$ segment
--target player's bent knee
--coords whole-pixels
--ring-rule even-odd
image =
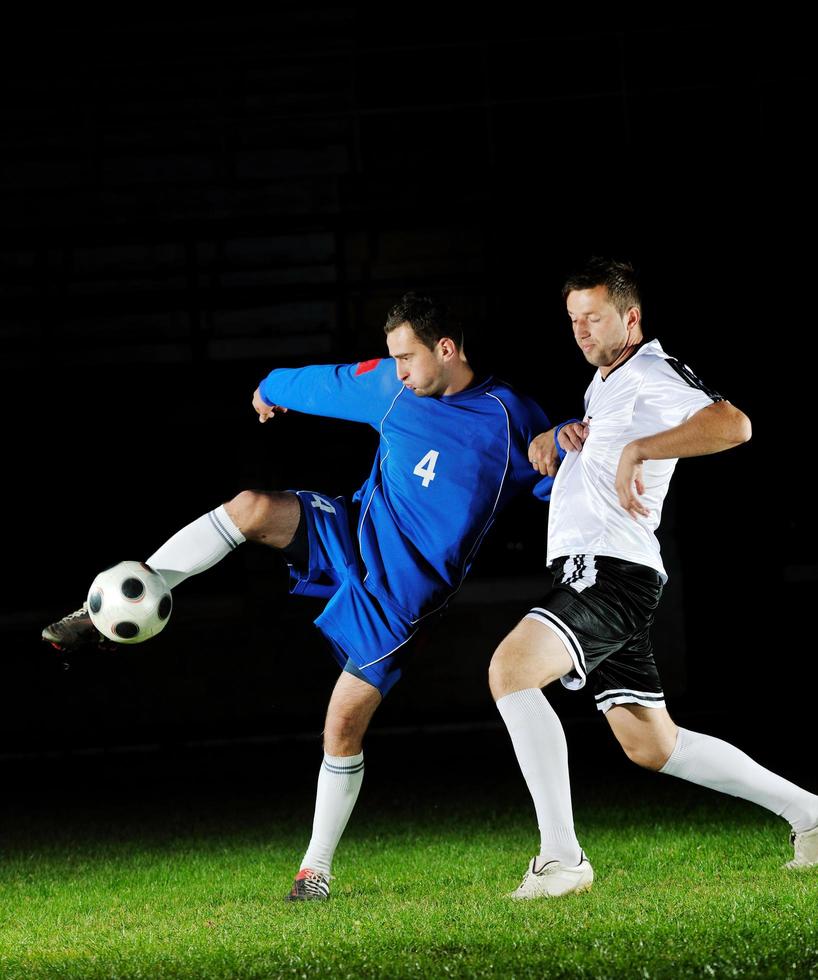
[[[519,650],[516,645],[506,638],[495,651],[489,666],[489,688],[495,700],[519,690],[541,686],[539,674],[528,661],[524,651]]]
[[[355,737],[331,737],[329,734],[325,733],[323,745],[326,754],[340,757],[356,755],[362,751],[363,747],[363,738],[359,736]]]
[[[341,714],[327,720],[324,732],[324,747],[327,754],[342,756],[356,754],[361,751],[363,739],[367,726],[366,722],[362,722],[361,718],[355,715]]]
[[[554,635],[524,619],[500,644],[493,655],[489,668],[489,687],[495,700],[520,690],[545,687],[568,672],[572,666],[570,658]]]
[[[230,501],[225,504],[225,508],[230,517],[245,536],[251,540],[257,537],[267,538],[288,511],[297,512],[298,504],[292,494],[247,490],[243,490]]]
[[[641,767],[653,771],[659,771],[665,764],[671,753],[659,745],[635,743],[633,744],[623,744],[622,747],[625,753],[630,760]]]
[[[249,490],[243,490],[231,500],[225,504],[226,511],[242,532],[246,536],[266,521],[270,512],[270,501],[267,495],[257,491]]]
[[[492,695],[495,700],[511,692],[507,689],[511,680],[511,673],[509,669],[508,656],[504,656],[502,643],[494,653],[490,662],[488,672],[489,687]]]

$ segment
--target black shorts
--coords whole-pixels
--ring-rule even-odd
[[[544,624],[560,637],[575,666],[560,682],[569,689],[583,688],[590,673],[590,684],[598,709],[605,711],[617,704],[633,703],[649,707],[664,707],[664,697],[653,655],[650,630],[662,591],[662,579],[655,569],[614,558],[590,555],[575,555],[557,559],[551,567],[555,583],[541,605],[533,608],[526,616]]]

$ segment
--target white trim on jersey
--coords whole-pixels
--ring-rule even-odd
[[[585,686],[586,680],[586,673],[584,653],[576,636],[569,627],[549,610],[539,607],[535,607],[530,610],[524,618],[530,618],[541,623],[550,629],[559,637],[572,660],[577,677],[572,677],[569,673],[561,678],[561,684],[571,690],[578,690]]]
[[[595,695],[596,704],[598,709],[605,713],[613,706],[622,704],[633,703],[652,708],[665,707],[664,692],[647,692],[624,689],[610,689]]]

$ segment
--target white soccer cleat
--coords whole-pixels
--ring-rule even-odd
[[[594,877],[592,866],[583,852],[581,862],[575,866],[567,866],[556,860],[544,862],[540,868],[536,868],[537,858],[533,857],[519,887],[506,897],[514,899],[532,899],[544,897],[560,897],[568,894],[585,892],[591,888]]]
[[[783,866],[789,869],[800,869],[818,866],[818,824],[815,828],[799,833],[791,832],[790,841],[794,846],[794,858]]]

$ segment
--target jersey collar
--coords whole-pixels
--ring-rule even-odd
[[[473,384],[471,386],[451,395],[443,395],[439,396],[440,401],[447,403],[453,403],[470,399],[477,395],[483,394],[491,388],[494,384],[494,379],[492,375],[483,380]]]
[[[644,351],[648,349],[661,351],[661,346],[657,339],[649,340],[643,338],[634,348],[624,361],[623,361],[610,371],[604,378],[598,368],[600,379],[603,383],[609,379],[614,373],[627,364],[635,357],[639,355]]]

